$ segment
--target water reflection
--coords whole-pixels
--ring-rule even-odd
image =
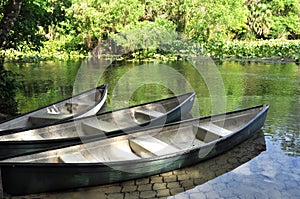
[[[16,64],[12,63],[6,63],[5,68],[17,74],[16,80],[18,81],[20,87],[17,93],[16,99],[18,103],[18,113],[24,113],[45,106],[48,104],[61,100],[67,97],[71,96],[72,93],[74,80],[78,69],[80,65],[80,62],[71,61],[61,62],[55,62],[47,61],[49,62],[31,63],[20,63]]]
[[[11,117],[17,113],[17,103],[15,99],[16,93],[16,91],[18,87],[17,81],[15,79],[15,74],[10,71],[4,69],[1,62],[1,58],[0,60],[0,121],[3,120],[7,119]]]
[[[79,198],[137,198],[142,198],[147,195],[152,193],[154,198],[165,197],[174,195],[194,188],[195,187],[233,170],[258,156],[261,152],[266,150],[265,140],[263,131],[259,131],[250,138],[244,142],[230,150],[216,157],[190,167],[180,169],[157,175],[139,179],[108,185],[85,188],[64,192],[37,194],[27,195],[29,196],[12,197],[12,199],[16,199],[20,198],[24,199],[35,198],[68,198],[72,199]]]
[[[269,104],[271,108],[265,126],[266,133],[271,134],[274,140],[281,140],[282,149],[287,155],[299,156],[299,146],[300,132],[299,128],[300,120],[300,67],[293,63],[282,64],[266,63],[240,62],[220,62],[215,64],[221,74],[225,89],[226,97],[226,107],[227,111],[254,106],[265,103]],[[66,62],[46,62],[30,64],[14,64],[10,63],[5,65],[6,68],[19,74],[17,81],[20,83],[21,87],[17,94],[18,109],[21,114],[72,95],[74,83],[78,70],[81,66],[81,62],[71,61]],[[196,92],[199,106],[199,108],[191,110],[194,116],[204,116],[212,114],[212,101],[209,90],[203,78],[188,61],[164,63],[164,64],[182,74]],[[112,101],[117,98],[112,99],[112,95],[117,89],[118,99],[122,100],[122,97],[127,95],[126,85],[123,85],[123,89],[117,87],[118,82],[122,76],[131,70],[147,63],[143,62],[126,62],[119,64],[113,64],[106,68],[102,76],[99,80],[99,85],[105,83],[109,83],[109,93],[107,101],[108,110],[112,108]],[[143,85],[133,92],[130,99],[130,105],[133,105],[149,101],[170,97],[174,93],[169,89],[162,85],[153,83]],[[178,93],[190,92],[190,88],[187,87],[186,82],[177,81],[175,77],[172,83]],[[87,65],[88,70],[94,73],[100,66],[95,67],[94,61],[92,65]],[[163,79],[167,74],[157,72],[155,79]],[[121,108],[123,103],[114,101],[114,108]],[[84,78],[89,79],[89,77],[82,74]],[[135,81],[134,78],[129,81]]]

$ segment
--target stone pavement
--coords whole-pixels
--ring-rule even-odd
[[[176,195],[176,198],[192,198],[189,196],[185,197],[184,193],[189,190],[191,190],[197,186],[226,173],[247,162],[258,155],[266,149],[264,136],[262,132],[258,132],[252,137],[250,139],[235,147],[231,150],[219,156],[193,166],[153,176],[114,184],[84,188],[62,192],[34,194],[25,196],[12,196],[6,195],[5,199],[37,199],[41,198],[50,199],[66,199],[64,198],[73,199],[89,198],[106,199],[136,199],[165,198]],[[201,198],[201,194],[198,191],[198,196],[195,198]],[[208,194],[215,194],[217,193],[208,192]],[[202,198],[207,198],[204,194]]]
[[[257,157],[233,170],[219,177],[213,179],[192,189],[189,190],[170,197],[167,199],[244,199],[300,199],[300,193],[299,189],[300,185],[300,161],[299,156],[291,157],[283,154],[280,144],[276,144],[267,137],[266,140],[266,146],[268,150],[262,153]]]

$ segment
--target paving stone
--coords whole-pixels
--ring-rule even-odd
[[[218,191],[221,192],[226,189],[226,184],[224,183],[217,183],[213,184],[213,189]]]
[[[167,188],[171,188],[169,189],[174,188],[180,187],[180,186],[179,182],[169,182],[171,183],[167,183]]]
[[[167,183],[156,183],[154,184],[153,185],[153,190],[157,190],[166,189],[167,187]]]
[[[221,198],[221,197],[218,192],[212,191],[213,192],[209,192],[205,193],[206,197],[210,199],[217,199]]]
[[[234,192],[230,189],[229,189],[222,190],[222,193],[220,193],[220,196],[223,198],[227,198],[234,197]],[[238,187],[237,188],[238,190]]]
[[[110,199],[123,199],[124,197],[124,193],[111,193],[107,195],[107,198]],[[82,198],[88,198],[90,197],[85,197],[85,196]]]
[[[196,178],[198,179],[193,179],[194,185],[200,185],[204,183],[205,181],[206,183],[206,179],[202,178]]]
[[[213,187],[211,185],[207,184],[205,184],[205,185],[197,187],[200,192],[204,192],[204,193],[213,191]]]
[[[169,176],[173,176],[174,175],[172,171],[171,171],[169,172],[168,172],[160,174],[160,176],[164,177]]]
[[[185,188],[186,190],[189,189],[193,188],[194,186],[193,180],[185,180],[180,182],[181,186]]]
[[[297,187],[290,189],[288,189],[288,191],[289,193],[297,198],[300,198],[300,193],[299,188],[295,188]]]
[[[182,187],[179,187],[175,188],[171,188],[170,191],[171,195],[174,195],[184,192],[184,188]]]
[[[150,180],[149,178],[142,178],[140,179],[136,179],[135,182],[136,185],[148,184]]]
[[[170,191],[167,189],[163,189],[161,190],[156,190],[157,193],[156,196],[161,197],[165,197],[170,196]]]
[[[188,199],[189,198],[189,194],[187,193],[180,193],[182,194],[178,194],[174,196],[174,199]]]
[[[120,191],[125,192],[132,192],[137,190],[137,185],[130,185],[126,186],[123,186],[122,190]]]
[[[190,199],[206,199],[207,198],[206,195],[200,192],[196,193],[191,193],[189,196]]]
[[[230,158],[227,160],[229,164],[238,164],[239,163],[237,159],[235,158]]]
[[[163,182],[163,177],[159,176],[154,176],[150,177],[150,182],[153,183],[159,183]]]
[[[186,175],[177,175],[177,179],[180,181],[187,180],[191,178],[190,176],[185,174]]]
[[[196,168],[192,169],[190,169],[185,173],[188,173],[186,174],[192,177],[193,178],[197,178],[202,176],[206,176],[204,174],[204,172],[199,172],[203,169],[200,168],[199,170]]]
[[[183,187],[185,191],[188,191],[196,187],[194,186],[185,186],[187,187]]]
[[[150,191],[144,191],[140,193],[140,197],[141,199],[144,198],[142,199],[147,198],[154,198],[156,196],[156,192],[152,190]]]
[[[152,190],[152,184],[141,184],[143,185],[139,185],[137,189],[139,191],[144,192],[142,191],[147,191]]]
[[[169,182],[176,182],[177,180],[177,176],[175,175],[171,175],[173,176],[167,176],[163,178],[163,181],[168,183]]]
[[[125,195],[124,199],[138,199],[139,198],[139,194],[141,194],[137,191],[133,192],[126,192]]]
[[[173,174],[176,175],[186,174],[186,170],[184,169],[177,169],[179,170],[175,170],[174,169]]]
[[[155,199],[167,199],[169,198],[165,196],[159,197],[157,195]]]

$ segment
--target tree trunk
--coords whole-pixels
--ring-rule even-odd
[[[0,47],[1,49],[10,31],[13,27],[15,22],[17,19],[20,12],[22,3],[25,0],[9,0],[9,2],[5,5],[3,9],[4,11],[2,20],[0,22]]]

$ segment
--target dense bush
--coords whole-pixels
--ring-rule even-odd
[[[251,59],[262,58],[272,58],[276,59],[281,58],[285,58],[292,59],[299,62],[300,54],[300,40],[293,40],[295,41],[287,40],[265,40],[267,41],[261,40],[263,41],[253,41],[247,42],[243,41],[227,42],[223,42],[209,43],[206,47],[208,53],[213,57],[222,59],[231,58]]]
[[[191,40],[202,46],[206,46],[206,52],[213,57],[218,58],[237,57],[241,58],[264,57],[289,57],[298,60],[299,52],[297,48],[300,42],[286,41],[270,41],[263,42],[259,39],[269,40],[274,39],[300,39],[299,0],[205,0],[199,1],[189,0],[84,0],[26,0],[23,5],[18,19],[5,45],[7,55],[9,59],[22,59],[26,61],[31,61],[48,58],[61,58],[86,56],[97,46],[110,38],[114,38],[121,45],[126,48],[126,58],[141,59],[145,57],[154,57],[159,58],[161,54],[163,58],[171,51],[171,58],[175,54],[178,43],[168,44],[169,51],[164,53],[159,45],[161,39],[169,38],[155,38],[155,30],[160,29],[174,31],[184,36],[187,41]],[[0,5],[1,10],[8,0],[4,0]],[[150,40],[155,42],[149,45]],[[147,33],[141,31],[147,29]],[[126,39],[120,37],[126,35]],[[146,43],[147,49],[143,49]],[[136,47],[137,43],[141,46]],[[0,15],[0,19],[4,16]],[[132,33],[129,37],[128,33]]]

